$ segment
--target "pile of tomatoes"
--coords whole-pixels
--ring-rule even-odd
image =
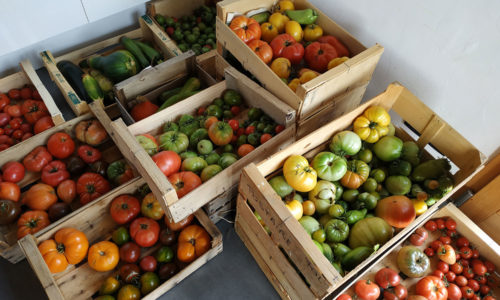
[[[101,151],[97,148],[108,139],[108,135],[100,123],[96,120],[84,120],[75,126],[75,139],[66,132],[56,132],[49,137],[46,145],[37,146],[20,161],[8,161],[1,167],[0,186],[0,225],[6,225],[17,221],[17,234],[18,240],[28,234],[33,234],[66,215],[79,206],[84,205],[110,191],[112,185],[119,185],[134,177],[132,170],[124,160],[119,160],[109,164],[103,160]],[[32,178],[40,178],[35,183],[30,185]],[[24,181],[26,175],[31,176]],[[21,187],[23,191],[21,196]]]
[[[4,150],[16,144],[29,138],[34,135],[54,126],[52,119],[43,101],[38,92],[34,87],[27,86],[20,89],[10,89],[7,94],[0,93],[0,151]]]

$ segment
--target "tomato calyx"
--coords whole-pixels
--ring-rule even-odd
[[[30,228],[31,229],[36,228],[38,223],[39,219],[35,218],[31,219],[25,224],[25,226]]]
[[[370,129],[374,129],[378,124],[378,123],[371,121],[370,122],[368,126]]]
[[[184,186],[184,182],[180,181],[176,183],[175,184],[176,188],[178,189],[182,189]]]
[[[141,229],[145,230],[149,228],[149,226],[147,224],[141,223],[140,226]]]
[[[126,203],[122,203],[121,205],[121,209],[126,210],[128,209],[128,204]]]
[[[65,252],[65,247],[63,243],[57,243],[56,247],[56,251],[57,249],[58,253],[62,253],[61,254]]]
[[[86,190],[88,194],[93,194],[95,192],[95,188],[93,184],[88,184],[84,187],[86,187]]]

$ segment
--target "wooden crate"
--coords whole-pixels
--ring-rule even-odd
[[[35,87],[40,95],[48,110],[55,125],[59,125],[65,121],[63,116],[50,94],[39,78],[33,66],[29,60],[25,60],[20,63],[21,71],[10,75],[0,79],[0,93],[7,93],[11,89],[19,89],[27,85],[31,85]]]
[[[467,238],[474,247],[479,250],[481,256],[490,261],[498,268],[500,267],[500,246],[470,219],[453,204],[449,203],[432,215],[428,215],[428,219],[450,217],[456,221],[457,225],[456,229],[459,234]],[[399,242],[397,246],[391,251],[385,253],[376,260],[378,261],[372,265],[360,278],[374,281],[376,272],[385,267],[395,270],[399,270],[397,263],[397,255],[402,246],[411,245],[408,240]],[[414,295],[416,283],[422,278],[409,278],[403,278],[402,283],[408,290],[408,295]],[[429,232],[429,236],[425,243],[419,247],[422,251],[429,246],[431,242],[441,236],[441,232],[437,231],[433,233]],[[354,291],[352,285],[356,281],[351,281],[349,285],[338,291],[339,295],[342,291],[354,296]],[[430,275],[436,269],[438,258],[431,258],[431,267],[426,275]],[[500,286],[492,287],[493,296],[497,298],[500,296]],[[497,274],[491,274],[491,276],[500,276]]]
[[[214,85],[172,106],[143,120],[135,123],[127,128],[124,122],[120,119],[113,122],[113,130],[120,141],[116,141],[120,148],[129,159],[134,162],[139,172],[146,180],[168,216],[174,220],[179,221],[200,208],[211,200],[229,190],[238,183],[241,169],[249,163],[259,161],[294,141],[295,129],[295,111],[233,68],[228,68],[225,72],[225,80]],[[278,123],[284,125],[286,129],[262,145],[221,172],[213,178],[186,195],[182,199],[178,198],[175,190],[167,179],[156,166],[152,159],[137,142],[134,136],[143,133],[148,133],[154,136],[161,134],[163,124],[168,121],[175,120],[183,114],[194,114],[198,107],[208,105],[227,88],[235,89],[243,96],[247,105],[260,108]]]
[[[243,1],[227,0],[217,3],[216,33],[218,43],[233,54],[246,70],[250,71],[260,82],[264,87],[293,108],[297,110],[297,118],[298,122],[304,122],[320,112],[332,118],[338,117],[358,106],[380,58],[383,52],[383,46],[377,45],[367,48],[353,36],[306,0],[298,0],[294,1],[296,9],[313,8],[318,12],[318,25],[322,27],[325,34],[332,34],[341,40],[351,52],[352,56],[348,61],[324,73],[310,81],[299,86],[295,93],[242,41],[233,33],[227,24],[234,15],[247,13],[262,8],[270,10],[276,2],[275,0],[265,0]],[[316,129],[314,120],[309,125],[303,129],[310,128]],[[302,137],[305,133],[298,131]],[[335,108],[340,105],[339,111]]]
[[[65,132],[74,137],[74,128],[80,121],[95,118],[91,112],[56,126],[36,135],[23,143],[18,144],[3,151],[0,157],[0,167],[10,161],[22,161],[24,157],[36,147],[42,145],[46,145],[50,136],[57,132]],[[17,225],[15,221],[13,224],[5,225],[0,225],[0,256],[12,263],[16,263],[24,259],[24,255],[19,247],[17,243]],[[118,148],[110,141],[99,147],[101,149],[103,158],[106,162],[110,163],[123,157]],[[26,171],[25,176],[22,181],[17,183],[23,192],[26,189],[32,184],[40,180],[41,172],[34,172]],[[74,211],[70,214],[55,222],[35,234],[35,237],[42,235],[62,222],[69,219],[78,214],[82,210],[77,203],[73,207]],[[115,105],[106,110],[111,115],[116,114]],[[101,108],[102,114],[105,114],[103,110]],[[95,111],[100,111],[94,108]]]
[[[89,111],[88,106],[84,99],[80,99],[74,90],[69,84],[56,65],[59,61],[68,60],[78,65],[79,62],[93,54],[100,53],[108,53],[116,49],[122,48],[119,42],[122,36],[126,36],[132,39],[139,39],[147,41],[164,54],[165,59],[179,55],[173,47],[172,41],[166,35],[162,34],[161,29],[146,15],[139,18],[140,28],[113,37],[56,57],[53,56],[51,52],[47,50],[40,53],[44,65],[48,71],[51,78],[57,85],[68,103],[77,116],[81,115]],[[150,73],[158,73],[158,70],[165,62],[153,67],[149,67],[128,79],[143,81],[148,78]]]
[[[19,243],[24,252],[32,268],[38,277],[50,300],[51,299],[89,299],[98,291],[103,281],[109,276],[117,274],[116,270],[105,272],[97,272],[90,268],[86,260],[76,266],[71,264],[63,273],[52,274],[45,263],[37,247],[39,242],[52,238],[57,231],[66,227],[73,227],[85,233],[91,245],[97,242],[110,239],[112,231],[119,226],[114,222],[109,213],[109,205],[114,198],[123,194],[134,194],[137,189],[146,182],[141,178],[136,178],[105,196],[92,202],[77,214],[38,236],[29,235],[20,240]],[[195,211],[195,216],[201,226],[205,228],[211,237],[211,249],[191,263],[142,299],[156,299],[176,285],[222,251],[222,236],[220,232],[203,211]],[[143,256],[149,255],[160,246],[141,250]]]
[[[284,288],[276,289],[282,297],[298,298],[294,296],[303,291],[287,272],[297,272],[291,264],[295,265],[302,275],[294,278],[304,278],[301,286],[308,285],[308,293],[318,298],[322,298],[336,290],[341,285],[356,277],[359,272],[383,253],[392,249],[397,241],[410,234],[412,230],[426,218],[437,210],[438,206],[448,198],[481,169],[484,157],[479,151],[407,89],[398,84],[390,84],[386,91],[340,118],[315,131],[282,151],[273,155],[258,165],[251,164],[243,170],[239,187],[239,192],[242,200],[238,201],[237,216],[237,223],[244,218],[247,226],[246,235],[250,229],[259,237],[267,232],[260,226],[253,226],[254,222],[248,220],[249,214],[243,215],[238,209],[243,205],[251,205],[270,229],[273,243],[254,247],[268,267],[272,266],[274,257],[283,255],[291,261],[280,259],[279,266],[285,271],[273,270],[273,274]],[[383,106],[392,114],[398,115],[421,134],[416,143],[422,148],[431,143],[442,155],[446,155],[459,169],[454,175],[456,187],[409,226],[398,233],[371,256],[352,271],[342,278],[317,248],[310,237],[289,211],[267,181],[266,177],[280,170],[285,160],[292,154],[304,155],[311,158],[326,147],[335,133],[349,128],[355,119],[369,107],[375,105]],[[405,140],[411,140],[411,137],[398,129],[398,135]]]

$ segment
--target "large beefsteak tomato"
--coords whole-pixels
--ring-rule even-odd
[[[354,132],[359,135],[361,139],[369,143],[375,143],[382,137],[389,133],[389,129],[388,127],[391,121],[390,116],[384,108],[380,106],[373,106],[367,109],[366,109],[362,116],[358,117],[354,122],[353,127]]]
[[[130,233],[131,237],[139,246],[144,247],[150,247],[154,245],[158,240],[159,236],[160,228],[159,224],[154,220],[146,217],[136,218],[131,224],[130,227]]]
[[[229,27],[243,42],[247,43],[253,40],[259,40],[261,36],[261,28],[258,22],[254,19],[241,15],[234,18],[231,22]]]
[[[179,235],[178,242],[177,257],[181,262],[185,262],[187,263],[191,262],[209,250],[211,246],[210,243],[210,237],[204,228],[198,225],[190,225],[181,231]]]
[[[116,223],[120,224],[124,224],[129,222],[133,220],[141,211],[140,207],[140,203],[138,199],[129,194],[125,194],[116,197],[112,200],[110,208],[110,212],[111,216]]]
[[[162,173],[167,177],[179,171],[181,164],[181,158],[176,152],[168,150],[170,151],[162,151],[152,156],[153,161],[154,161]]]
[[[416,293],[424,297],[429,300],[446,300],[448,297],[448,292],[446,286],[442,280],[435,276],[426,276],[418,281],[416,287]]]
[[[52,273],[56,273],[64,271],[69,264],[77,264],[83,260],[86,257],[89,243],[84,233],[74,228],[63,228],[56,232],[54,239],[44,240],[38,247],[39,250],[44,260]]]
[[[416,212],[412,201],[408,198],[404,196],[390,196],[378,201],[375,212],[377,216],[384,219],[388,224],[397,228],[404,228],[409,225],[414,220],[416,216]]]
[[[53,187],[57,187],[60,183],[70,177],[70,173],[66,170],[66,166],[63,162],[58,160],[54,160],[49,163],[43,168],[41,178],[42,182],[49,185]]]
[[[45,146],[38,146],[32,150],[23,160],[23,164],[27,170],[35,172],[40,172],[48,163],[52,161],[52,155],[50,154]]]
[[[341,180],[341,184],[345,187],[352,189],[356,189],[360,187],[364,183],[368,177],[370,172],[370,168],[364,161],[358,160],[352,160],[347,163],[347,171]]]
[[[186,171],[182,172],[176,173],[167,177],[168,179],[175,189],[177,193],[178,198],[182,197],[199,186],[202,182],[199,176],[194,173],[190,171]]]
[[[277,58],[278,57],[282,57],[286,58],[293,64],[299,64],[304,56],[304,48],[301,43],[297,43],[295,39],[291,35],[284,33],[286,34],[281,34],[277,36],[271,41],[270,45],[273,51],[273,57]]]
[[[77,183],[77,193],[80,199],[80,203],[84,205],[108,192],[110,189],[110,185],[108,181],[102,176],[96,173],[87,172],[78,178]]]
[[[57,202],[57,196],[56,192],[52,186],[42,183],[38,183],[32,186],[31,186],[29,190],[24,194],[23,199],[23,204],[27,205],[30,209],[35,210],[46,210],[55,203]]]
[[[360,150],[362,146],[362,142],[359,136],[355,133],[351,131],[345,130],[347,131],[342,131],[335,134],[330,143],[329,148],[332,152],[340,156],[344,156],[349,155],[351,156],[357,154]]]
[[[272,60],[273,56],[273,52],[271,48],[267,42],[260,40],[253,40],[248,43],[248,45],[257,56],[263,61],[267,64]]]
[[[95,119],[89,120],[84,120],[78,123],[75,127],[75,135],[78,140],[84,143],[88,144],[92,146],[96,146],[101,144],[105,142],[109,137],[105,129],[99,121]]]
[[[377,244],[381,246],[391,239],[393,235],[393,229],[387,222],[380,218],[376,217],[369,217],[356,222],[351,229],[349,237],[349,246],[353,249],[363,246],[369,247],[373,247]]]
[[[337,51],[334,47],[327,43],[314,42],[307,46],[305,50],[305,55],[304,57],[306,61],[308,66],[312,69],[319,72],[323,72],[327,70],[328,63],[333,59],[338,57]]]
[[[28,211],[21,215],[17,222],[17,238],[20,239],[25,236],[29,234],[33,234],[39,231],[48,226],[50,222],[48,214],[44,211],[36,210]]]
[[[334,154],[330,152],[319,152],[314,158],[312,162],[312,166],[316,171],[319,178],[330,181],[338,181],[344,176],[347,171],[347,163],[345,159]]]

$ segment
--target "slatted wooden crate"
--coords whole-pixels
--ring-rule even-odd
[[[65,132],[74,137],[74,127],[81,121],[95,118],[91,112],[63,123],[38,134],[22,143],[16,145],[3,151],[0,157],[0,167],[10,161],[22,161],[24,157],[36,147],[42,145],[46,144],[51,135],[57,132]],[[16,221],[12,224],[0,226],[0,256],[12,263],[16,263],[24,259],[24,255],[19,247],[17,243],[17,228]],[[123,157],[118,148],[110,141],[98,147],[102,152],[103,160],[109,163],[113,162]],[[73,212],[36,233],[35,237],[42,235],[56,226],[60,223],[71,218],[82,210],[77,203],[72,203]],[[26,171],[25,176],[22,181],[17,183],[22,191],[32,184],[40,180],[41,173]],[[116,115],[117,111],[114,105],[106,110],[111,115]],[[105,113],[100,107],[92,109],[95,111]]]
[[[113,220],[109,212],[109,205],[115,197],[125,194],[134,194],[137,189],[146,183],[142,178],[136,178],[105,196],[93,201],[82,210],[41,235],[35,236],[29,235],[20,240],[19,243],[33,269],[50,299],[88,299],[97,293],[105,278],[117,274],[116,270],[104,272],[97,272],[90,268],[86,260],[77,265],[70,265],[63,273],[52,274],[45,263],[37,247],[40,242],[52,238],[57,231],[66,227],[75,228],[85,233],[90,245],[103,240],[109,240],[113,230],[119,226]],[[181,270],[176,274],[142,299],[156,299],[179,283],[222,251],[222,236],[220,232],[203,211],[199,210],[194,214],[197,221],[209,234],[211,238],[211,249]],[[152,253],[160,247],[157,245],[141,251],[143,257]]]
[[[77,64],[84,59],[96,53],[102,54],[109,53],[114,50],[123,48],[119,43],[121,36],[126,36],[132,39],[139,39],[150,43],[165,56],[165,60],[171,57],[177,56],[174,45],[170,39],[162,33],[160,28],[146,15],[139,18],[140,28],[124,33],[59,56],[54,57],[51,52],[47,50],[40,53],[42,60],[52,79],[57,85],[68,103],[77,116],[81,115],[89,111],[88,106],[84,99],[80,98],[64,77],[56,65],[59,61],[67,60]],[[158,69],[164,62],[153,67],[149,67],[128,79],[143,81],[150,76],[149,73],[158,73]]]
[[[348,61],[324,73],[310,81],[299,86],[295,93],[242,41],[231,30],[227,24],[235,15],[248,13],[263,8],[270,10],[277,1],[273,0],[238,1],[228,0],[217,3],[216,35],[218,43],[233,54],[243,66],[257,78],[264,87],[293,108],[297,110],[298,130],[298,138],[325,124],[326,120],[332,120],[357,107],[360,103],[377,64],[383,52],[383,47],[378,44],[369,48],[366,47],[353,36],[306,0],[298,0],[294,1],[296,9],[314,8],[318,13],[317,24],[324,30],[324,34],[331,34],[343,42],[353,55]]]
[[[470,242],[480,253],[481,257],[490,261],[495,265],[497,269],[500,268],[500,246],[470,219],[453,204],[449,203],[441,209],[433,214],[428,216],[429,219],[451,217],[456,221],[457,225],[456,229],[459,235],[466,237]],[[399,242],[397,246],[391,251],[383,254],[377,260],[360,278],[374,281],[376,272],[385,267],[395,270],[399,270],[397,263],[397,255],[402,246],[411,245],[409,240]],[[416,283],[422,278],[411,278],[407,277],[402,279],[401,284],[405,286],[408,290],[408,295],[414,295]],[[441,236],[441,232],[437,231],[433,233],[429,232],[429,237],[422,246],[418,246],[422,251],[429,246],[431,242]],[[338,294],[345,292],[350,295],[354,295],[353,284],[357,281],[349,282],[349,286],[339,289]],[[428,271],[424,276],[429,275],[436,269],[438,259],[431,257],[431,266]],[[493,296],[497,298],[500,296],[500,285],[492,288]],[[494,273],[489,275],[497,277],[497,281],[500,281],[500,275]]]
[[[237,71],[233,68],[226,68],[225,73],[225,80],[214,85],[162,111],[127,127],[121,119],[114,121],[112,125],[119,147],[129,159],[135,163],[137,169],[146,180],[169,217],[176,221],[181,220],[218,196],[223,194],[237,184],[239,178],[240,170],[250,162],[259,161],[294,141],[295,131],[295,110],[280,101],[271,94]],[[286,129],[271,139],[215,176],[209,181],[203,184],[180,199],[178,198],[175,190],[167,179],[156,166],[152,159],[137,142],[134,136],[143,133],[147,133],[157,136],[162,133],[162,125],[168,121],[175,120],[183,114],[190,114],[194,115],[197,108],[209,104],[227,88],[235,89],[241,94],[247,105],[260,108],[278,123],[284,125]],[[236,193],[226,195],[231,199]],[[240,114],[245,116],[245,111]]]
[[[438,207],[482,168],[484,157],[477,149],[408,90],[399,84],[390,84],[386,91],[347,114],[313,132],[280,152],[273,155],[257,165],[251,164],[243,170],[239,187],[239,198],[237,206],[236,228],[247,245],[251,244],[251,248],[259,264],[267,266],[262,268],[275,287],[282,298],[323,298],[354,278],[367,266],[383,253],[392,250],[399,240],[409,235],[417,225],[436,211]],[[374,105],[378,105],[399,116],[421,134],[416,143],[422,148],[430,143],[458,167],[458,171],[454,174],[455,188],[409,226],[402,230],[360,265],[343,277],[336,271],[315,245],[310,237],[288,210],[281,199],[274,191],[267,181],[266,176],[273,175],[281,169],[284,162],[290,155],[297,154],[311,158],[326,147],[335,133],[349,128],[355,119],[369,107]],[[271,234],[270,238],[252,213],[251,206],[262,217],[262,221],[269,227]],[[404,140],[413,139],[400,128],[396,134]]]
[[[40,95],[48,110],[50,114],[55,125],[59,125],[65,121],[63,116],[59,109],[55,103],[52,97],[46,88],[41,81],[31,63],[29,60],[25,60],[20,63],[21,71],[15,73],[0,79],[0,93],[6,93],[11,89],[20,89],[26,85],[35,87]]]

